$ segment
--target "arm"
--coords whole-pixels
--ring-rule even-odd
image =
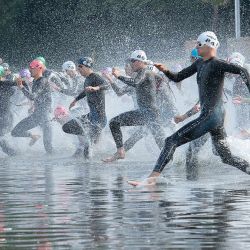
[[[175,82],[179,82],[191,76],[197,72],[197,65],[196,67],[197,62],[197,61],[193,63],[193,64],[177,73],[173,73],[168,70],[165,70],[163,71],[166,76],[171,80]]]
[[[182,122],[188,118],[194,115],[199,112],[200,108],[199,105],[199,101],[197,101],[197,103],[188,111],[184,114],[182,115],[178,115],[174,117],[174,119],[175,123],[179,123]]]
[[[118,87],[116,83],[114,81],[113,83],[112,81],[111,86],[113,90],[116,94],[118,96],[122,96],[126,94],[129,94],[130,92],[129,88],[127,87],[129,86],[122,88]]]
[[[60,91],[59,92],[64,94],[68,96],[75,96],[77,94],[76,91],[70,88],[68,89],[60,89]]]
[[[250,93],[250,77],[248,72],[247,69],[244,68],[237,65],[231,64],[226,62],[226,61],[218,60],[219,64],[218,66],[222,72],[226,73],[226,72],[234,74],[237,74],[241,76],[249,91]]]
[[[250,98],[244,98],[240,96],[237,96],[233,98],[233,103],[236,104],[244,104],[245,103],[246,104],[250,104]]]
[[[118,79],[124,83],[130,86],[136,87],[135,80],[135,79],[123,76],[119,76]]]
[[[97,86],[99,86],[99,90],[108,90],[110,87],[110,85],[105,81],[106,80],[101,77],[99,77],[98,81],[99,85]]]
[[[188,111],[183,115],[187,117],[187,118],[192,116],[199,112],[199,106],[198,108],[199,102],[198,100],[197,103]]]
[[[143,81],[144,83],[145,78],[148,77],[148,73],[144,71],[140,72],[139,72],[135,78],[131,78],[122,76],[120,76],[117,78],[126,84],[130,86],[135,87],[138,85],[140,85]]]
[[[82,99],[86,96],[86,94],[85,90],[81,92],[75,99],[75,101],[78,101]]]
[[[23,91],[24,96],[31,100],[34,100],[36,96],[31,92],[26,83],[23,83],[23,87],[21,87],[22,93]]]

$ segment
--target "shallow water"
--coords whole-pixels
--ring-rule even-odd
[[[0,164],[1,168],[0,185],[1,189],[0,198],[0,248],[7,249],[129,249],[204,249],[208,248],[225,249],[248,249],[250,245],[250,177],[233,168],[222,164],[218,161],[205,162],[196,173],[192,174],[192,180],[187,180],[187,174],[183,164],[176,164],[164,172],[164,176],[155,187],[133,188],[127,185],[126,180],[145,177],[150,171],[154,162],[143,162],[122,161],[118,163],[107,165],[97,162],[90,163],[58,155],[46,159],[43,155],[31,157],[1,158]]]

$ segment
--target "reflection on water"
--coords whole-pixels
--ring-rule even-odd
[[[171,248],[200,249],[206,248],[227,249],[246,249],[250,247],[250,234],[249,230],[250,222],[250,186],[249,177],[237,170],[218,164],[201,167],[193,180],[187,180],[188,174],[183,166],[172,167],[156,187],[144,188],[130,188],[126,182],[127,178],[137,178],[146,174],[151,170],[152,163],[122,162],[108,166],[100,163],[88,163],[68,158],[54,157],[48,159],[36,158],[28,158],[1,159],[0,194],[0,248],[48,249],[161,249]]]

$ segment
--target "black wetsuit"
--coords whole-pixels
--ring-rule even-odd
[[[17,137],[31,137],[31,133],[27,131],[38,126],[42,127],[43,133],[43,141],[46,152],[51,153],[52,151],[52,133],[50,120],[49,115],[51,111],[51,101],[52,103],[50,84],[49,86],[48,80],[44,77],[42,77],[33,81],[32,88],[32,93],[26,85],[22,90],[26,97],[34,102],[34,112],[29,116],[18,123],[12,131],[12,136]]]
[[[121,126],[142,126],[146,125],[150,130],[153,135],[158,146],[162,148],[164,144],[164,134],[162,129],[160,125],[159,115],[159,111],[156,105],[156,92],[155,75],[150,71],[146,69],[141,69],[137,74],[135,78],[129,78],[121,76],[117,78],[126,84],[135,88],[136,97],[137,99],[138,109],[133,111],[129,111],[121,114],[111,119],[109,125],[117,148],[120,148],[124,146],[122,137]],[[140,138],[140,134],[138,138]]]
[[[12,81],[0,81],[0,132],[0,148],[1,146],[3,152],[11,156],[16,154],[15,150],[10,147],[7,142],[3,137],[3,136],[11,131],[13,124],[13,116],[10,109],[11,105],[10,100],[11,96],[13,95],[15,91],[13,87],[15,87],[16,83]]]
[[[176,82],[184,80],[197,72],[197,80],[199,92],[199,96],[201,107],[201,113],[199,117],[184,126],[165,140],[165,145],[159,157],[154,169],[155,172],[161,172],[165,166],[171,159],[177,147],[198,138],[203,135],[209,132],[212,138],[212,141],[216,150],[223,162],[233,166],[247,173],[249,172],[249,168],[250,166],[248,162],[238,157],[233,156],[226,141],[226,137],[224,127],[224,116],[225,114],[222,97],[225,73],[240,74],[250,91],[250,81],[248,73],[245,69],[215,58],[210,59],[205,61],[199,59],[190,66],[184,69],[175,75],[169,71],[164,72],[168,78]]]
[[[74,119],[71,120],[62,126],[63,130],[66,133],[78,135],[85,135],[85,129],[89,129],[90,138],[92,143],[96,143],[100,136],[102,130],[105,126],[107,122],[106,114],[105,109],[105,95],[104,90],[108,89],[109,85],[102,77],[95,73],[91,73],[85,80],[84,84],[84,88],[90,86],[94,87],[99,86],[101,90],[93,92],[88,92],[82,91],[74,100],[78,101],[86,97],[87,101],[90,111],[88,114],[77,118],[81,122],[82,126],[79,126],[79,122]]]

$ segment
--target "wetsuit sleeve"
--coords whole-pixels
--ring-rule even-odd
[[[244,68],[237,65],[232,64],[228,63],[225,61],[219,61],[218,60],[219,64],[215,66],[218,67],[222,72],[226,73],[226,72],[234,74],[236,74],[240,75],[247,87],[250,93],[250,77],[247,69]]]
[[[75,99],[77,101],[81,100],[82,99],[86,96],[86,92],[84,91],[80,93]]]
[[[135,79],[127,77],[121,76],[119,76],[118,79],[124,83],[131,86],[136,87],[135,80]]]
[[[121,88],[114,82],[113,82],[110,84],[113,90],[116,94],[117,96],[121,96],[125,94],[129,94],[130,92],[128,88],[129,87]]]
[[[171,80],[175,82],[179,82],[191,76],[197,72],[197,65],[196,67],[197,63],[195,61],[193,64],[177,73],[174,73],[168,70],[169,71],[164,71],[164,74]]]
[[[65,85],[69,86],[70,84],[70,79],[69,79],[65,76],[64,76],[57,74],[57,75],[60,79],[61,81],[65,83]]]
[[[98,83],[100,84],[98,84],[100,88],[100,90],[107,90],[111,87],[110,86],[104,79],[100,77]]]
[[[135,87],[139,85],[144,82],[145,78],[149,75],[147,73],[143,72],[139,73],[135,78],[131,78],[123,76],[119,76],[118,79],[126,84],[130,86]]]

